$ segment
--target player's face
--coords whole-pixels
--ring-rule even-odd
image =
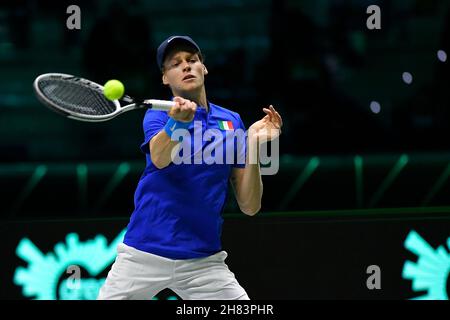
[[[196,91],[202,88],[204,84],[204,77],[207,73],[206,68],[201,61],[197,53],[182,50],[171,52],[166,58],[164,63],[163,82],[164,84],[169,85],[174,92],[189,92]]]

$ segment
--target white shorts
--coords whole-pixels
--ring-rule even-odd
[[[125,299],[142,300],[151,299],[159,292],[167,288],[173,291],[185,300],[248,300],[249,298],[244,289],[240,286],[235,277],[224,262],[228,254],[224,250],[208,257],[183,260],[174,260],[141,251],[122,243],[117,246],[118,254],[104,284],[101,288],[97,300],[112,300]]]

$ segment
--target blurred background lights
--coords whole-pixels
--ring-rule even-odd
[[[381,105],[376,101],[372,101],[370,104],[370,109],[373,113],[378,114],[381,110]]]
[[[411,84],[413,82],[413,78],[412,74],[408,72],[404,72],[402,76],[403,80],[406,84]]]
[[[447,55],[445,51],[441,50],[440,49],[437,53],[438,59],[442,62],[446,62],[447,58]]]

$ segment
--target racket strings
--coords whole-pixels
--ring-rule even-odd
[[[39,88],[46,98],[50,100],[61,108],[73,112],[86,115],[107,115],[113,113],[116,109],[116,105],[112,102],[106,99],[101,92],[82,83],[55,79],[42,79],[39,83]]]

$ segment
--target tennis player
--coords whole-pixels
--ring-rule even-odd
[[[259,163],[251,164],[248,160],[249,144],[276,138],[281,133],[282,119],[272,106],[263,109],[266,115],[249,128],[245,142],[232,144],[233,156],[226,159],[238,160],[244,154],[244,161],[214,163],[196,162],[193,154],[190,163],[174,163],[174,155],[180,150],[181,140],[186,139],[195,145],[193,131],[199,131],[204,134],[209,130],[222,133],[224,139],[204,139],[201,147],[203,151],[214,141],[224,145],[220,150],[231,151],[226,145],[226,136],[235,130],[246,130],[239,114],[214,104],[206,98],[205,77],[208,73],[199,47],[189,36],[172,36],[161,43],[157,51],[157,63],[162,72],[162,82],[170,87],[176,104],[169,112],[148,110],[145,115],[143,125],[145,137],[140,149],[146,154],[146,167],[140,179],[135,194],[135,209],[131,217],[124,240],[117,248],[118,254],[97,299],[151,299],[160,291],[167,288],[171,289],[183,299],[236,300],[248,300],[248,296],[226,264],[227,253],[221,249],[222,212],[227,198],[228,184],[230,180],[238,205],[243,213],[252,216],[260,210],[263,187]],[[179,139],[175,132],[182,130],[192,134],[190,138]]]

